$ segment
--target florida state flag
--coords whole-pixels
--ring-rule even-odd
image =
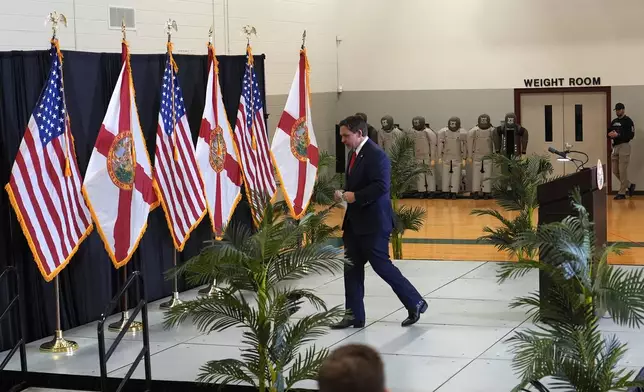
[[[271,148],[275,165],[285,200],[294,219],[300,219],[305,213],[311,198],[316,179],[319,153],[311,119],[310,96],[309,71],[306,49],[300,50],[300,60],[284,111],[278,124],[278,128],[273,139]]]
[[[129,261],[137,247],[146,229],[149,212],[159,204],[153,179],[150,161],[138,117],[127,42],[122,42],[122,69],[95,144],[85,176],[83,192],[105,247],[115,267],[120,268]]]
[[[215,236],[220,239],[241,197],[241,190],[242,180],[239,153],[233,139],[233,134],[227,116],[223,102],[219,80],[218,66],[213,45],[209,43],[208,50],[209,71],[205,105],[196,150],[196,159],[204,181],[208,213]]]

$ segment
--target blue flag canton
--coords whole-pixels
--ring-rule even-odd
[[[56,47],[53,44],[50,53],[52,60],[47,85],[44,87],[34,112],[35,121],[38,127],[40,139],[44,147],[52,140],[62,135],[65,131],[65,118],[66,114],[62,76],[62,64],[57,53]]]
[[[171,135],[174,130],[173,126],[180,121],[186,112],[182,92],[180,86],[178,75],[174,71],[170,56],[167,56],[166,65],[163,80],[161,103],[161,115],[166,134]],[[172,113],[174,113],[174,122],[173,124]]]
[[[246,124],[248,129],[251,128],[253,120],[253,115],[263,108],[263,105],[258,82],[257,81],[257,77],[254,66],[247,61],[244,77],[243,87],[243,91],[242,91],[245,102],[246,109]]]

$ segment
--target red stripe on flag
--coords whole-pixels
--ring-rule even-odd
[[[279,130],[280,129],[290,136],[292,131],[293,126],[297,120],[287,112],[285,111],[284,111],[282,116],[278,125]]]
[[[307,89],[305,76],[306,74],[304,52],[303,51],[300,53],[299,72],[299,117],[307,117],[307,104],[306,106],[307,98],[306,93]]]
[[[227,153],[225,159],[224,164],[224,168],[226,172],[228,177],[235,185],[240,186],[242,185],[241,173],[241,169],[238,162],[236,161],[230,153]]]
[[[221,235],[222,233],[223,220],[222,213],[222,207],[221,205],[222,201],[221,188],[221,184],[222,178],[221,173],[216,173],[216,190],[215,194],[216,196],[215,200],[214,219],[214,230],[217,235]]]
[[[245,129],[242,125],[241,121],[238,116],[237,120],[236,125],[235,139],[240,149],[241,159],[242,168],[244,176],[248,185],[249,190],[253,190],[257,188],[256,182],[254,174],[248,166],[250,162],[249,153],[250,155],[249,148],[246,138],[246,135],[243,134]],[[240,105],[240,114],[243,119],[245,115],[243,105]],[[251,198],[251,194],[247,195],[249,201]]]
[[[303,205],[304,192],[307,179],[307,161],[299,161],[298,174],[298,182],[297,187],[296,196],[293,202],[293,207],[295,214],[299,216],[302,212],[304,207]]]
[[[76,189],[76,185],[75,181],[77,177],[80,178],[76,162],[76,158],[74,154],[70,154],[70,164],[72,167],[72,176],[66,179],[66,190],[69,202],[70,208],[73,207],[72,210],[74,213],[74,226],[79,239],[83,235],[85,230],[89,224],[85,215],[79,199],[80,192]],[[64,162],[65,160],[64,153],[58,137],[52,141],[55,147],[55,151],[58,156],[59,162]],[[79,226],[78,219],[79,217],[83,226]],[[68,140],[72,140],[70,137]]]
[[[44,256],[40,242],[43,236],[51,254],[51,251],[53,244],[47,232],[36,233],[26,209],[22,198],[23,194],[19,192],[14,176],[12,175],[9,183],[24,223],[26,224],[32,241],[41,265],[47,275],[51,274],[48,261]],[[43,220],[39,212],[38,204],[33,204],[34,200],[33,193],[29,191],[30,187],[27,187],[28,177],[23,179],[25,182],[25,186],[28,191],[28,196],[36,214],[41,228],[43,228],[42,222]],[[19,151],[15,161],[18,162],[18,156],[21,155]],[[23,171],[21,167],[19,171]],[[56,253],[52,253],[53,256]]]
[[[319,159],[319,148],[311,144],[307,147],[307,154],[311,165],[317,168],[318,167]]]
[[[196,216],[198,218],[201,214],[200,212],[205,209],[203,194],[203,181],[199,173],[195,155],[192,151],[188,150],[192,145],[192,140],[188,139],[188,133],[184,127],[183,121],[180,122],[181,135],[185,146],[182,150],[182,154],[186,154],[188,156],[183,160],[188,162],[189,166],[194,169],[194,175],[189,171],[185,174],[189,177],[191,189],[192,188],[198,202],[198,207],[199,211]]]
[[[175,162],[168,151],[168,144],[162,141],[157,147],[157,152],[159,155],[159,164],[157,170],[158,175],[162,177],[165,181],[159,183],[162,190],[163,196],[167,209],[174,213],[176,226],[182,231],[185,231],[186,224],[183,220],[188,218],[187,211],[183,202],[182,196],[176,183],[177,179],[173,169],[174,169],[172,162]],[[176,243],[180,243],[176,231],[173,226],[172,230],[174,234]],[[158,132],[160,138],[163,138],[163,131],[159,125]],[[179,214],[179,209],[181,209],[184,219]],[[160,163],[164,160],[171,163],[167,164]],[[172,197],[173,189],[175,197]]]
[[[50,261],[56,260],[58,258],[56,248],[52,238],[51,232],[47,229],[48,225],[44,218],[42,209],[40,208],[42,204],[39,200],[37,200],[33,191],[34,187],[31,181],[31,174],[27,170],[25,162],[21,152],[19,151],[16,157],[15,163],[18,165],[21,177],[28,195],[30,204],[35,212],[37,220],[45,239],[50,254],[53,260],[47,260],[43,259],[43,264],[46,264]]]
[[[186,217],[190,220],[186,223],[198,218],[199,214],[197,212],[190,194],[190,190],[188,187],[188,183],[191,179],[190,172],[186,166],[182,169],[180,164],[181,160],[185,166],[188,162],[185,155],[185,150],[181,148],[178,148],[180,157],[180,160],[174,161],[174,160],[169,164],[173,166],[174,175],[175,175],[182,188],[182,196],[185,200],[184,204],[187,204],[192,215]],[[191,224],[186,224],[186,227],[183,233],[187,233],[190,228]],[[180,145],[177,139],[177,145]],[[177,176],[178,172],[181,175]]]
[[[158,200],[157,196],[154,190],[152,180],[144,170],[142,166],[137,164],[136,168],[135,181],[135,188],[140,192],[142,196],[144,201],[149,205],[155,204]]]
[[[64,256],[74,248],[72,240],[77,233],[72,234],[71,229],[72,223],[69,218],[70,214],[68,212],[68,203],[65,203],[62,190],[61,178],[56,174],[53,163],[50,156],[47,152],[48,147],[42,151],[45,162],[45,169],[61,205],[62,216],[63,222],[61,229],[66,232],[61,239],[66,240],[68,247]],[[60,167],[60,173],[63,173],[64,167]],[[51,144],[55,154],[55,145]]]
[[[256,138],[258,141],[258,153],[257,155],[260,161],[260,169],[264,178],[263,190],[268,193],[273,193],[274,189],[273,184],[273,174],[272,165],[270,161],[269,150],[266,140],[266,131],[264,127],[263,117],[263,112],[259,111],[255,113],[255,125],[254,129]]]
[[[201,123],[199,133],[199,137],[203,139],[209,147],[210,143],[210,132],[212,128],[211,124],[208,120],[204,118]]]
[[[60,216],[47,188],[44,183],[42,177],[44,173],[40,173],[39,175],[34,175],[48,211],[57,232],[58,238],[64,238],[65,236],[61,221]],[[34,142],[33,136],[31,132],[25,132],[24,140],[27,147],[35,168],[39,169],[41,168],[40,161]],[[63,256],[67,255],[71,249],[65,249],[65,241],[61,241],[60,243]]]
[[[115,138],[113,134],[107,130],[104,124],[102,124],[95,144],[95,148],[99,153],[107,158],[109,153],[109,150]]]
[[[116,220],[114,227],[114,238],[115,256],[117,263],[123,262],[127,257],[130,244],[131,218],[131,211],[133,195],[133,191],[121,189],[119,193],[118,210]]]

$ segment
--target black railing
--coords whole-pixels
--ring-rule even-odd
[[[119,292],[108,305],[102,315],[97,328],[98,332],[101,388],[101,392],[108,392],[107,363],[124,336],[129,330],[132,323],[142,310],[143,336],[143,348],[116,390],[116,392],[120,392],[131,377],[142,359],[144,359],[146,391],[151,391],[151,368],[147,303],[145,296],[144,279],[139,271],[135,271],[126,282]],[[119,334],[108,350],[105,349],[105,325],[107,318],[114,310],[123,296],[126,295],[127,291],[135,282],[138,296],[138,304],[121,329]],[[125,305],[122,309],[126,309]]]
[[[15,307],[17,315],[15,319],[17,324],[17,329],[19,336],[19,340],[2,362],[0,365],[0,372],[4,369],[18,349],[20,349],[21,370],[25,373],[27,372],[27,362],[25,342],[25,325],[22,316],[22,307],[20,282],[17,270],[13,267],[7,267],[0,275],[0,288],[4,279],[10,277],[8,276],[13,275],[15,280],[13,286],[15,295],[12,296],[12,286],[10,281],[8,281],[9,293],[9,303],[7,307],[0,315],[0,322],[11,314],[11,310]]]

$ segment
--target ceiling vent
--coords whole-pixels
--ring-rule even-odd
[[[121,29],[122,23],[124,20],[126,28],[132,30],[136,28],[135,9],[131,8],[116,6],[109,6],[109,29]]]

